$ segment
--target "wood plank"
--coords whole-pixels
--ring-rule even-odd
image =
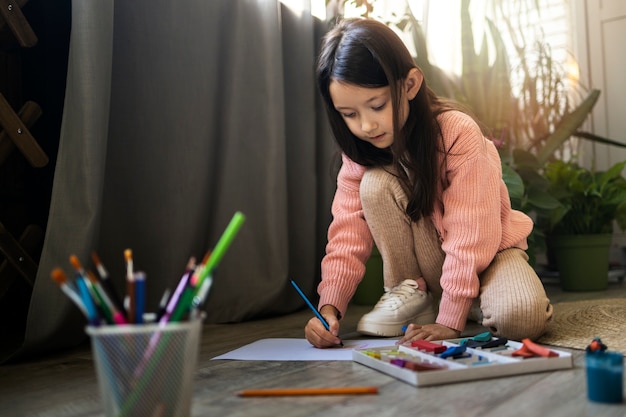
[[[28,100],[22,107],[18,113],[18,117],[24,124],[27,128],[31,128],[41,115],[42,113],[40,106],[36,103]],[[1,166],[16,147],[11,139],[7,134],[5,129],[0,132],[0,164]],[[47,156],[44,158],[36,152],[34,161],[28,160],[34,166],[47,164]]]
[[[15,2],[21,10],[24,6],[28,1],[29,0],[16,0]],[[2,30],[5,28],[6,24],[6,23],[4,20],[0,19],[0,30]]]
[[[0,0],[0,14],[3,18],[5,23],[8,25],[21,46],[24,47],[32,47],[36,45],[38,41],[37,37],[22,12],[20,3],[13,0]]]
[[[44,238],[44,234],[40,227],[36,225],[28,225],[20,237],[18,244],[27,254],[33,254],[39,251]],[[0,300],[11,285],[21,274],[19,270],[12,265],[6,258],[5,260],[0,262]],[[34,280],[27,276],[23,277],[31,287],[34,285]],[[2,227],[0,224],[0,233],[2,233]],[[0,238],[0,245],[2,240]]]
[[[4,226],[0,222],[0,250],[9,262],[20,274],[28,283],[32,288],[37,273],[38,265],[19,243]]]
[[[31,134],[26,125],[14,111],[4,96],[0,92],[0,125],[14,144],[23,154],[33,167],[42,167],[48,164],[48,157]]]

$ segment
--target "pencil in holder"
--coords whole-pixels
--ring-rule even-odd
[[[90,336],[101,398],[106,416],[152,417],[157,416],[188,417],[190,413],[193,390],[193,380],[196,367],[201,330],[201,317],[190,321],[158,324],[87,327],[86,332]]]

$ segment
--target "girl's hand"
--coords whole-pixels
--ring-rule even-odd
[[[410,324],[407,328],[405,335],[397,342],[400,344],[414,340],[421,340],[421,339],[430,341],[437,340],[452,339],[459,338],[461,332],[440,324],[430,324],[424,325]]]
[[[312,345],[318,348],[326,348],[340,346],[342,342],[338,336],[340,324],[337,318],[338,310],[334,307],[330,305],[325,305],[320,310],[321,315],[325,318],[329,325],[330,331],[326,330],[321,321],[316,317],[311,318],[308,322],[305,328],[305,337]]]

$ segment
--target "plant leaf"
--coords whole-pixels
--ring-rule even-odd
[[[595,105],[600,95],[600,90],[593,89],[584,101],[573,111],[565,116],[552,134],[547,139],[542,149],[538,152],[537,157],[538,161],[542,164],[547,162],[553,154],[555,150],[577,130],[583,123]]]
[[[626,148],[626,143],[620,142],[607,138],[589,132],[581,131],[576,131],[571,135],[578,137],[584,138],[596,142],[614,146]]]

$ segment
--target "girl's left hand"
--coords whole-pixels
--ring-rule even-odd
[[[429,324],[425,325],[409,324],[405,333],[405,335],[397,342],[400,344],[414,340],[425,340],[432,341],[436,340],[453,339],[460,337],[461,332],[440,324]]]

